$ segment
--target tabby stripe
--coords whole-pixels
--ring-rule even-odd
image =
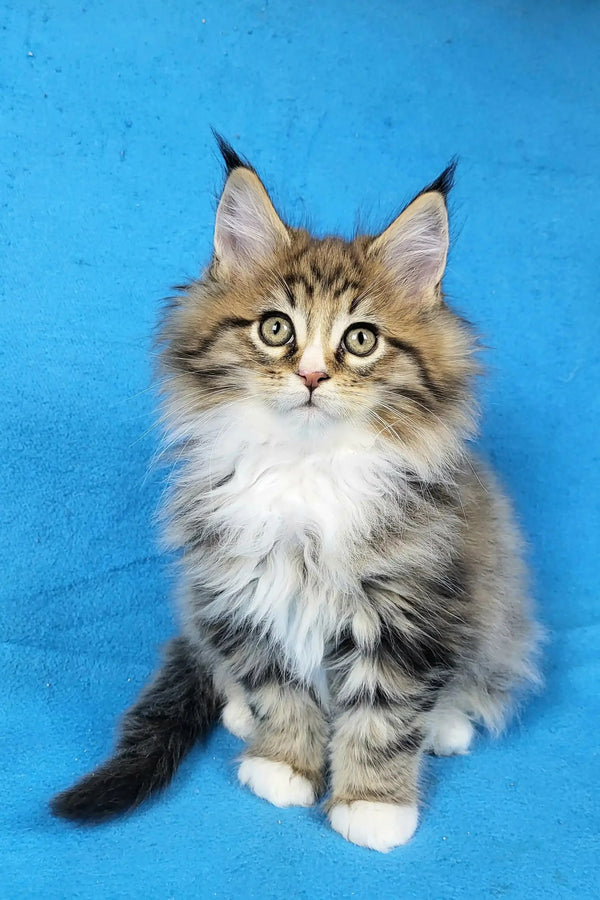
[[[282,649],[269,643],[269,638],[264,637],[261,630],[247,622],[234,623],[227,617],[213,620],[203,620],[202,625],[203,634],[210,644],[230,661],[237,673],[240,682],[247,691],[256,690],[266,685],[275,683],[282,686],[289,686],[306,693],[317,703],[318,699],[313,688],[305,684],[278,663],[276,657],[282,655]]]
[[[216,327],[219,328],[240,328],[247,327],[253,324],[253,320],[240,317],[230,317],[221,321]]]
[[[346,711],[354,709],[358,706],[365,706],[369,708],[383,710],[388,710],[398,705],[398,700],[393,697],[378,683],[374,688],[363,686],[359,688],[350,696],[339,702],[339,707]]]
[[[335,288],[335,295],[339,296],[346,292],[351,291],[359,291],[361,286],[359,282],[355,279],[351,278],[345,278],[341,284]],[[359,294],[358,299],[359,301],[361,298]]]
[[[218,489],[222,487],[232,480],[235,475],[235,469],[223,477],[218,481],[210,485],[210,489],[214,490]]]
[[[296,308],[296,300],[293,292],[290,286],[287,281],[282,279],[281,283],[289,303],[292,308]]]
[[[290,283],[287,285],[299,285],[303,287],[308,297],[313,297],[313,287],[309,280],[305,276],[301,274],[294,274],[286,277],[286,283]],[[295,307],[295,299],[293,304]]]
[[[348,655],[356,650],[356,643],[353,634],[352,627],[348,625],[343,628],[336,638],[335,643],[335,654],[341,656]]]
[[[416,753],[420,748],[424,738],[423,732],[420,729],[416,728],[405,733],[399,734],[396,738],[386,745],[382,747],[370,748],[370,758],[377,757],[378,761],[384,761],[391,762],[399,755],[403,753]]]
[[[275,660],[266,651],[260,652],[257,648],[261,633],[251,624],[244,622],[235,624],[229,619],[218,619],[203,622],[203,633],[210,643],[237,668],[243,669],[239,673],[240,682],[248,690],[256,689],[272,682],[282,683],[290,680]],[[253,650],[252,656],[248,659],[248,650]]]
[[[335,287],[344,278],[344,271],[342,266],[338,264],[330,271],[323,271],[314,261],[310,266],[315,281],[325,290],[336,290],[336,293],[340,293],[346,288],[342,287]]]
[[[400,339],[386,336],[386,339],[390,345],[410,356],[419,370],[421,378],[424,384],[433,395],[439,400],[444,399],[444,393],[440,387],[433,381],[424,362],[421,354],[419,350],[411,344]]]
[[[359,294],[353,299],[351,303],[348,311],[350,315],[354,313],[358,306],[365,298],[365,294]],[[355,285],[358,287],[360,285]]]
[[[311,272],[316,282],[318,283],[322,282],[324,277],[321,269],[318,264],[313,262],[310,265]]]
[[[230,367],[213,367],[197,368],[191,367],[192,373],[200,378],[212,379],[215,378],[222,378],[231,377],[234,373],[234,369]]]
[[[343,270],[342,266],[338,264],[330,273],[326,273],[324,277],[324,284],[326,288],[330,289],[334,287],[336,283],[340,281],[343,276]]]
[[[462,560],[456,559],[439,575],[435,578],[430,580],[427,586],[429,590],[435,597],[445,601],[463,601],[468,600],[468,576],[466,568]]]
[[[205,636],[215,648],[225,656],[229,656],[244,647],[250,646],[257,635],[256,629],[246,623],[235,624],[229,619],[219,619],[203,621],[203,632]]]
[[[248,327],[252,325],[255,320],[238,317],[229,317],[216,324],[207,337],[200,342],[197,347],[192,350],[183,351],[188,358],[196,358],[205,354],[222,334],[223,329],[236,329]]]
[[[455,665],[455,652],[451,646],[434,633],[421,630],[409,635],[381,619],[379,644],[374,651],[374,655],[388,661],[392,665],[397,664],[408,674],[413,677],[425,678],[441,670],[450,671]]]
[[[258,665],[240,674],[240,681],[243,687],[248,691],[257,690],[267,685],[274,683],[282,685],[290,683],[290,679],[277,663],[271,660],[263,665]]]
[[[432,404],[429,398],[421,392],[405,387],[401,387],[397,388],[392,388],[393,392],[410,400],[418,406],[421,406],[430,411],[432,408]]]
[[[437,506],[453,508],[457,505],[457,501],[456,492],[453,493],[447,486],[437,482],[428,482],[421,479],[414,475],[410,475],[407,479],[407,484],[418,494],[420,498]]]

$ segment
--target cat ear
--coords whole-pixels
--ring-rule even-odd
[[[421,192],[389,226],[371,243],[370,252],[382,260],[400,286],[430,302],[437,300],[439,294],[437,290],[445,270],[449,241],[448,217],[445,198],[451,188],[456,163],[452,163],[435,181]]]
[[[277,214],[265,188],[255,172],[240,159],[224,141],[218,142],[228,169],[228,177],[217,209],[214,236],[214,248],[220,270],[226,273],[244,270],[267,258],[280,246],[289,243],[289,235],[285,226]]]

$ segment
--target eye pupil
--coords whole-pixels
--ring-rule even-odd
[[[259,336],[268,346],[279,347],[293,340],[294,332],[291,322],[284,316],[272,316],[265,317],[259,325]]]
[[[360,356],[368,356],[375,348],[377,344],[377,331],[368,327],[355,326],[347,331],[343,340],[343,344],[346,350],[355,355]]]

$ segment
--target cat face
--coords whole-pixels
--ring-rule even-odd
[[[281,420],[283,427],[326,431],[330,424],[344,422],[418,454],[464,434],[470,426],[469,380],[474,371],[471,333],[444,303],[440,288],[449,244],[445,197],[453,176],[451,168],[421,194],[377,237],[359,236],[350,242],[335,238],[315,239],[305,231],[284,226],[257,175],[225,146],[224,153],[230,169],[216,215],[213,261],[203,279],[186,287],[170,308],[163,329],[163,362],[170,394],[176,407],[202,415],[212,409],[265,409]]]

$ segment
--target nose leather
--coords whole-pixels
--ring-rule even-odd
[[[328,380],[330,376],[325,372],[320,371],[318,372],[311,372],[302,374],[298,373],[299,377],[301,377],[311,392],[324,380]]]

